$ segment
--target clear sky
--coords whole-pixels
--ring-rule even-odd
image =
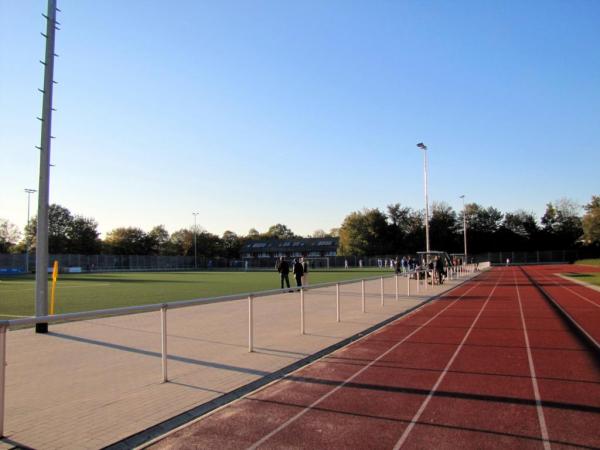
[[[398,202],[414,208],[423,208],[422,154],[414,145],[422,140],[429,146],[430,198],[460,208],[459,196],[503,211],[530,210],[541,216],[547,202],[567,197],[583,204],[600,191],[600,0],[457,1],[308,1],[58,0],[60,29],[56,39],[55,102],[50,200],[79,214],[96,218],[103,233],[119,226],[138,226],[146,230],[163,223],[170,232],[193,224],[192,212],[199,211],[198,224],[217,235],[228,229],[245,234],[252,226],[261,231],[279,221],[301,235],[338,226],[350,211]],[[42,69],[45,0],[0,0],[0,215],[22,228],[26,220],[26,188],[37,188],[41,105]]]

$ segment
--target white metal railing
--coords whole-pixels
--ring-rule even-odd
[[[405,278],[407,286],[407,295],[410,296],[410,281],[414,275],[417,282],[417,294],[423,281],[424,291],[428,289],[429,280],[435,286],[438,282],[434,271],[422,268],[402,273],[384,275],[304,286],[269,290],[231,295],[154,304],[133,306],[46,316],[30,317],[6,320],[0,320],[0,438],[4,435],[5,384],[7,331],[11,328],[34,325],[38,323],[60,323],[147,312],[160,311],[162,378],[162,382],[168,382],[168,373],[167,362],[168,358],[167,341],[167,310],[201,305],[247,299],[248,303],[248,351],[253,352],[254,321],[253,312],[253,302],[258,297],[263,297],[288,292],[300,292],[300,334],[305,335],[305,311],[304,304],[306,291],[336,286],[336,322],[340,322],[341,318],[340,301],[340,286],[361,282],[361,312],[366,313],[365,297],[366,291],[365,282],[370,281],[380,280],[380,287],[381,305],[384,306],[384,279],[395,277],[395,299],[399,300],[399,278]],[[459,278],[475,270],[474,265],[468,265],[448,268],[448,278]]]

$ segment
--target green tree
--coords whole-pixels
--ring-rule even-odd
[[[583,237],[582,219],[579,214],[581,209],[575,202],[569,199],[561,199],[553,203],[548,203],[546,209],[545,213],[541,219],[542,224],[547,235],[548,240],[551,245],[556,248],[563,248],[572,246]]]
[[[97,253],[100,248],[99,234],[97,230],[98,225],[94,219],[77,215],[75,216],[66,208],[56,204],[49,205],[48,217],[49,221],[48,240],[48,249],[50,254],[62,254],[75,253],[90,254]],[[37,222],[37,218],[35,215],[25,228],[25,241],[30,243],[30,248],[35,248],[36,244]]]
[[[457,217],[455,211],[446,202],[432,202],[432,213],[430,219],[429,228],[431,249],[434,250],[452,251],[457,249]]]
[[[583,235],[585,244],[590,245],[600,245],[600,196],[593,196],[591,202],[584,207],[586,212],[582,219]]]
[[[108,233],[104,241],[109,253],[121,255],[145,255],[149,253],[151,249],[151,241],[146,233],[142,229],[134,227],[121,227],[113,230]]]
[[[504,216],[504,220],[502,226],[516,235],[526,239],[534,239],[539,231],[536,219],[533,213],[522,210],[518,210],[511,213],[506,213]]]
[[[378,209],[364,209],[363,211],[353,212],[345,218],[340,230],[340,241],[338,249],[340,255],[365,255],[367,256],[385,254],[388,246],[389,230],[386,215]]]
[[[260,234],[259,231],[254,228],[251,228],[248,232],[247,238],[255,240],[260,238]]]
[[[193,255],[194,249],[194,234],[192,230],[186,229],[181,229],[172,233],[168,245],[168,254],[173,255],[179,255],[186,256]]]
[[[150,242],[151,253],[155,255],[161,255],[165,249],[165,245],[169,242],[169,234],[164,225],[157,225],[151,229],[148,235]]]
[[[266,238],[277,239],[291,239],[297,236],[285,225],[278,223],[279,224],[272,225],[264,235]]]
[[[6,219],[0,218],[0,253],[7,253],[13,249],[16,245],[19,239],[21,234],[17,227],[12,223]]]
[[[221,239],[223,250],[223,256],[230,258],[240,258],[240,252],[245,240],[237,235],[235,232],[227,230],[223,234]]]

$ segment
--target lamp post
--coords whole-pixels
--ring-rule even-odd
[[[468,263],[467,252],[467,238],[466,217],[466,213],[464,200],[465,196],[464,194],[459,197],[462,199],[463,205],[463,228],[464,244],[464,248],[465,262]]]
[[[197,216],[199,213],[197,212],[193,212],[194,220],[194,266],[196,270],[197,268],[197,244],[196,246],[197,240],[197,226],[196,222]]]
[[[26,226],[28,226],[30,218],[30,195],[33,193],[37,192],[37,190],[27,188],[23,191],[27,193],[27,219]],[[29,247],[30,243],[28,239],[26,240],[25,265],[25,269],[26,273],[29,273]]]
[[[426,241],[426,251],[428,254],[430,250],[429,229],[429,219],[428,196],[428,167],[427,152],[427,148],[425,144],[421,142],[417,144],[417,147],[423,150],[424,162],[424,182],[425,204],[425,219]]]

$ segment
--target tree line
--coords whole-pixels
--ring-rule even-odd
[[[582,208],[568,198],[548,203],[544,214],[538,222],[533,213],[522,210],[504,213],[493,207],[470,203],[458,212],[444,202],[433,202],[429,219],[430,249],[458,252],[463,251],[463,216],[467,224],[468,250],[470,254],[501,250],[524,251],[554,249],[569,249],[583,246],[600,248],[600,196],[593,196],[591,202]],[[55,254],[181,255],[185,256],[194,255],[194,243],[198,255],[217,257],[238,258],[243,245],[250,240],[265,239],[290,239],[300,237],[285,225],[279,223],[271,226],[264,234],[253,228],[246,235],[239,235],[232,231],[225,231],[221,237],[200,228],[185,228],[169,233],[163,225],[157,225],[147,232],[137,227],[118,227],[109,232],[102,240],[95,219],[72,214],[67,208],[54,204],[49,207],[49,252]],[[339,237],[339,255],[383,255],[412,254],[425,248],[425,223],[424,212],[397,204],[387,205],[386,211],[375,208],[352,212],[344,220],[340,227],[326,232],[320,228],[307,237]],[[34,216],[21,233],[15,225],[0,218],[0,253],[23,253],[27,250],[34,252],[37,220]]]

